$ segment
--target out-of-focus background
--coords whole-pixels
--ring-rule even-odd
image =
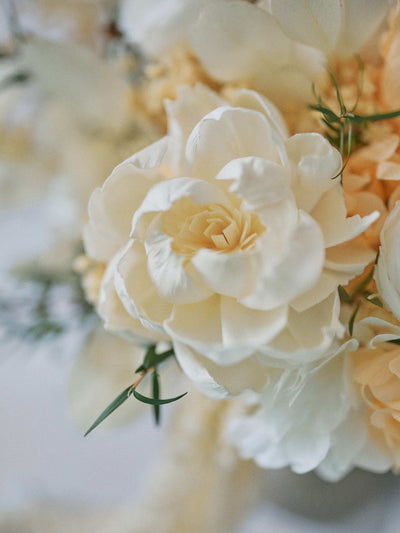
[[[135,513],[129,513],[152,486],[158,456],[163,452],[168,419],[176,406],[169,406],[160,429],[154,425],[149,408],[133,414],[133,405],[124,406],[119,422],[137,415],[132,423],[98,431],[85,439],[82,433],[101,409],[121,390],[117,381],[108,386],[90,358],[79,369],[94,370],[91,384],[75,379],[71,389],[71,379],[84,352],[108,347],[106,338],[90,344],[99,331],[94,317],[81,315],[81,302],[76,302],[76,286],[54,282],[54,271],[67,276],[72,256],[76,255],[90,191],[104,181],[113,166],[158,135],[157,127],[129,114],[129,103],[124,93],[140,67],[140,54],[130,49],[128,62],[125,43],[119,41],[114,22],[118,1],[1,0],[0,21],[0,423],[1,430],[0,467],[0,531],[5,533],[102,531],[111,533],[141,531]],[[399,533],[399,479],[392,475],[376,475],[355,471],[339,484],[327,484],[312,474],[299,476],[287,471],[262,471],[251,467],[251,485],[242,515],[234,522],[237,533],[360,532]],[[43,293],[47,308],[65,330],[42,335],[43,317]],[[187,503],[184,496],[172,512],[178,515]],[[122,62],[131,76],[116,75]],[[188,471],[193,488],[202,481]],[[227,501],[221,514],[233,512]],[[128,364],[130,356],[118,345]],[[240,482],[233,490],[241,492]],[[136,67],[125,66],[131,60]],[[31,323],[33,317],[42,321]]]

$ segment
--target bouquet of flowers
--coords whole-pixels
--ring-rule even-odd
[[[297,474],[315,470],[325,480],[338,481],[356,466],[376,473],[400,469],[400,16],[396,2],[377,1],[213,0],[123,0],[113,26],[120,52],[112,67],[130,75],[129,85],[113,84],[110,74],[101,75],[109,89],[90,115],[75,118],[96,125],[96,136],[85,134],[91,180],[75,168],[67,173],[98,186],[91,195],[83,228],[84,251],[73,261],[87,298],[116,342],[106,364],[108,371],[117,363],[119,349],[134,352],[136,364],[123,374],[124,389],[87,430],[91,432],[128,399],[151,405],[158,423],[162,404],[188,401],[192,393],[199,405],[223,405],[222,433],[243,459],[252,459],[263,468],[291,467]],[[185,376],[212,401],[202,398],[175,375],[175,392],[169,397],[162,394],[163,374],[174,361]],[[97,158],[105,153],[124,152],[107,179]],[[34,43],[24,61],[42,57],[41,43]],[[193,415],[182,408],[187,421]]]
[[[174,356],[183,372],[206,394],[214,399],[240,398],[242,412],[227,419],[227,431],[243,458],[253,458],[261,467],[278,468],[289,465],[298,473],[316,469],[323,478],[337,480],[355,466],[378,472],[398,468],[400,444],[400,369],[400,322],[397,238],[400,234],[399,173],[398,51],[400,40],[397,12],[386,2],[369,2],[364,8],[356,1],[307,3],[307,8],[291,1],[254,4],[234,0],[205,3],[200,12],[188,3],[176,5],[159,29],[147,10],[148,26],[134,12],[141,2],[126,2],[121,26],[160,62],[169,58],[170,68],[143,82],[144,87],[172,88],[175,60],[182,69],[184,48],[194,85],[175,83],[176,97],[165,100],[166,135],[121,163],[89,200],[89,220],[84,230],[85,251],[91,262],[82,276],[92,286],[96,275],[98,291],[90,295],[107,329],[148,347],[137,377],[94,423],[90,431],[131,395],[154,406],[157,420],[161,404],[182,398],[160,399],[159,384],[163,361]],[[148,373],[152,375],[152,396],[144,396],[138,386]],[[139,97],[150,100],[157,98],[139,85]]]

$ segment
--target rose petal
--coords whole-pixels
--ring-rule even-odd
[[[333,148],[327,140],[317,133],[306,133],[292,136],[286,143],[286,147],[289,158],[294,168],[294,178],[292,184],[292,189],[295,195],[298,207],[308,212],[310,212],[324,193],[335,186],[335,182],[331,179],[340,171],[342,162],[340,154],[337,150]]]
[[[216,79],[222,81],[232,81],[255,77],[260,71],[265,70],[269,71],[288,62],[290,58],[292,43],[283,33],[271,15],[265,11],[248,3],[235,0],[228,2],[208,2],[207,7],[203,9],[192,34],[190,42],[195,52],[199,57],[206,69]]]
[[[168,135],[174,139],[175,146],[174,155],[171,164],[177,173],[183,168],[184,160],[184,150],[188,137],[195,126],[203,117],[214,109],[227,103],[222,98],[202,84],[198,83],[193,87],[185,86],[179,87],[176,100],[166,100],[165,104],[168,120]]]
[[[167,147],[167,138],[158,141],[148,148],[123,162],[117,166],[101,188],[96,189],[92,194],[88,205],[89,216],[94,229],[104,238],[120,246],[124,245],[130,233],[133,215],[138,208],[149,189],[163,177],[157,169],[166,153]]]
[[[261,267],[260,254],[258,251],[252,252],[244,252],[240,251],[222,254],[220,252],[206,249],[202,249],[192,258],[191,263],[199,280],[210,290],[219,294],[239,298],[244,296],[252,292],[256,279],[258,278]]]
[[[90,220],[84,227],[83,232],[83,239],[85,252],[91,259],[102,262],[107,262],[112,259],[112,258],[118,250],[118,246],[107,239],[104,239],[93,227]]]
[[[286,154],[282,139],[269,120],[259,112],[242,108],[234,108],[225,106],[218,108],[207,115],[197,124],[189,137],[186,148],[186,156],[188,168],[188,174],[203,179],[212,179],[230,160],[250,156],[257,156],[280,164],[285,160]]]
[[[172,309],[172,305],[162,299],[153,284],[147,270],[147,258],[144,247],[139,241],[130,241],[122,252],[115,269],[114,276],[114,281],[116,290],[120,299],[128,313],[132,316],[140,319],[144,326],[158,333],[164,334],[164,331],[161,325],[166,318],[171,314]]]
[[[208,396],[218,399],[223,399],[238,395],[245,390],[250,390],[259,391],[266,385],[268,378],[268,374],[265,368],[258,363],[254,358],[249,358],[244,361],[234,365],[221,367],[212,361],[190,349],[189,347],[179,342],[174,342],[175,355],[182,369],[189,378]]]
[[[284,32],[292,39],[321,50],[326,53],[331,53],[335,47],[340,32],[342,20],[342,9],[340,9],[339,3],[326,2],[322,3],[318,0],[308,0],[301,2],[294,0],[271,0],[270,3],[272,13]]]
[[[145,239],[145,248],[148,262],[147,263],[148,272],[160,296],[168,302],[181,304],[198,302],[211,296],[211,291],[204,286],[199,284],[187,271],[185,267],[186,257],[178,254],[173,251],[171,247],[172,237],[166,235],[156,229],[162,224],[158,215],[150,226]]]
[[[110,263],[103,277],[100,289],[100,293],[98,307],[98,312],[104,323],[104,327],[109,330],[117,332],[126,338],[138,344],[148,344],[167,338],[155,332],[145,328],[137,317],[129,314],[123,305],[116,291],[114,284],[114,273],[116,265],[120,259],[118,254]]]
[[[335,187],[325,193],[310,214],[318,223],[323,233],[326,247],[331,247],[353,238],[360,234],[376,220],[379,218],[379,212],[375,211],[369,215],[362,218],[358,215],[346,218],[346,208],[343,199],[340,187]]]
[[[269,357],[282,361],[290,361],[297,365],[308,363],[319,359],[323,357],[327,357],[335,339],[342,336],[344,332],[344,326],[339,322],[340,301],[336,291],[330,295],[317,305],[300,312],[290,307],[287,327],[269,345],[262,348],[262,359],[267,365]],[[269,356],[265,359],[264,355]]]
[[[277,263],[270,265],[266,261],[266,268],[257,281],[256,288],[252,294],[240,300],[246,306],[256,309],[269,310],[289,302],[312,288],[320,278],[324,260],[324,248],[322,235],[318,226],[312,218],[304,212],[300,212],[299,222],[292,234],[291,238],[282,252]],[[265,250],[265,255],[268,256],[268,250]]]
[[[235,159],[229,162],[216,176],[216,180],[232,180],[228,190],[243,200],[242,209],[256,212],[266,227],[268,232],[272,227],[280,232],[282,241],[297,222],[298,216],[298,210],[283,167],[273,162],[257,157],[247,157],[239,159]]]
[[[247,89],[240,89],[235,91],[230,100],[231,104],[236,107],[241,107],[261,112],[266,115],[268,119],[272,122],[282,138],[285,139],[289,137],[287,127],[277,107],[269,100],[257,92]]]
[[[256,349],[261,345],[266,344],[272,340],[287,324],[287,320],[288,310],[287,306],[282,306],[269,311],[261,311],[247,308],[242,305],[232,298],[221,297],[221,317],[222,337],[224,346],[228,347],[243,346],[250,346]]]

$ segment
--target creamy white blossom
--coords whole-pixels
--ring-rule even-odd
[[[375,272],[375,278],[379,293],[386,306],[390,309],[397,318],[400,319],[400,202],[397,202],[394,208],[386,220],[381,233],[381,243],[379,257]]]
[[[339,481],[356,466],[379,474],[398,464],[398,457],[386,444],[378,428],[385,428],[382,421],[389,415],[387,407],[373,414],[371,421],[377,425],[372,427],[368,417],[369,402],[361,395],[362,390],[354,379],[354,357],[358,356],[360,362],[366,358],[367,349],[373,357],[375,350],[377,358],[382,357],[380,349],[384,345],[391,355],[396,346],[386,342],[400,337],[400,328],[381,319],[368,318],[356,323],[354,329],[354,338],[331,350],[322,363],[305,365],[293,370],[269,370],[269,383],[262,393],[253,397],[253,402],[260,405],[254,414],[232,419],[228,425],[228,434],[243,458],[255,460],[260,467],[275,469],[290,466],[297,474],[315,470],[323,478],[330,481]],[[362,379],[372,379],[379,389],[381,395],[392,397],[394,392],[400,388],[390,377],[379,361],[367,369],[361,368]],[[389,426],[389,435],[399,430]]]
[[[265,364],[273,358],[282,365],[295,364],[300,352],[303,362],[318,359],[342,328],[338,320],[337,286],[354,277],[374,257],[370,250],[349,245],[348,241],[363,231],[377,216],[347,218],[340,182],[332,179],[341,167],[341,155],[319,134],[303,134],[287,138],[283,122],[275,107],[255,92],[244,90],[235,93],[231,105],[200,85],[195,88],[182,88],[176,102],[168,102],[169,134],[118,166],[102,187],[93,193],[89,206],[90,222],[85,233],[86,251],[92,258],[109,264],[101,286],[100,311],[109,328],[127,330],[139,335],[146,328],[150,336],[169,336],[176,344],[177,357],[195,381],[205,380],[215,393],[215,387],[204,373],[196,374],[195,366],[212,374],[219,365],[239,365],[255,351],[264,351]],[[319,314],[319,333],[308,338],[306,333],[315,327],[309,319]],[[214,363],[214,369],[199,363],[196,353]],[[236,384],[227,383],[222,395],[239,390]],[[262,384],[257,376],[247,380],[256,389]],[[259,364],[251,359],[254,371],[258,372]],[[269,348],[275,339],[279,346]],[[247,388],[245,379],[240,387]],[[187,357],[193,362],[184,364]]]
[[[243,458],[255,460],[260,467],[278,469],[289,465],[296,473],[304,473],[314,469],[323,462],[332,445],[332,433],[346,418],[354,402],[348,374],[348,353],[358,345],[355,341],[350,341],[332,352],[323,362],[316,365],[305,365],[299,369],[270,371],[271,378],[266,390],[254,400],[261,406],[254,414],[232,420],[229,426],[229,435]]]

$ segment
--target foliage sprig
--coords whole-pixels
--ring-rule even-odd
[[[390,112],[365,115],[355,114],[362,93],[363,79],[363,65],[360,59],[358,59],[360,78],[358,94],[355,102],[349,110],[345,105],[337,79],[333,72],[328,72],[336,93],[336,97],[339,107],[339,114],[333,110],[323,101],[322,96],[317,94],[314,83],[312,86],[312,91],[318,103],[309,105],[310,109],[320,112],[322,116],[322,121],[326,128],[325,136],[329,140],[331,144],[338,148],[343,159],[346,151],[346,159],[341,169],[332,179],[342,177],[342,174],[348,163],[352,150],[357,146],[362,143],[362,130],[371,122],[375,122],[392,119],[400,116],[400,110],[395,110]]]
[[[132,395],[139,401],[153,406],[156,424],[160,423],[160,406],[177,401],[186,395],[187,392],[173,398],[163,399],[160,398],[160,386],[158,370],[158,366],[169,358],[174,356],[174,350],[170,349],[161,353],[157,353],[155,345],[151,345],[148,349],[146,353],[142,364],[136,369],[135,373],[139,373],[137,380],[114,399],[99,416],[89,428],[86,432],[84,436],[86,436],[92,431],[119,407]],[[145,396],[137,391],[137,388],[148,373],[152,373],[152,397]]]

